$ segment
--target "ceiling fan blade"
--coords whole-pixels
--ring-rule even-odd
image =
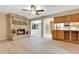
[[[22,9],[24,11],[30,11],[32,10]]]
[[[39,15],[39,13],[36,13],[36,15]]]
[[[36,10],[36,12],[43,12],[45,10]]]

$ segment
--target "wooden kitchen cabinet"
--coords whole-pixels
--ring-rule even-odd
[[[71,31],[71,40],[74,41],[78,41],[78,31]]]
[[[79,14],[74,14],[70,15],[67,15],[66,18],[66,22],[79,22]]]
[[[55,39],[56,39],[56,30],[53,30],[52,33],[52,38]]]
[[[79,30],[78,32],[78,43],[79,41]]]
[[[65,30],[64,33],[64,40],[66,41],[70,41],[71,40],[70,36],[71,38],[70,34],[70,30]]]
[[[57,30],[56,34],[56,38],[60,40],[64,40],[64,31],[62,30]]]
[[[79,13],[76,13],[77,14],[65,15],[65,16],[58,16],[58,17],[54,17],[54,21],[53,24],[55,24],[55,25],[53,25],[53,27],[52,27],[52,38],[57,40],[69,41],[69,42],[79,43]],[[64,25],[63,29],[61,29],[61,26],[58,27],[56,26],[57,24],[63,23]],[[67,30],[68,27],[69,29]],[[68,24],[70,24],[69,26]],[[58,29],[59,27],[60,29]],[[56,27],[55,26],[56,26]],[[55,30],[54,30],[55,29]]]
[[[71,22],[79,22],[79,14],[74,14],[73,13]]]
[[[65,18],[67,18],[65,16],[61,16],[59,17],[55,17],[54,19],[54,23],[61,23],[65,22]]]
[[[73,22],[79,22],[79,13],[75,14],[67,15],[66,16],[54,17],[54,23],[60,23]]]
[[[72,19],[73,16],[71,15],[67,15],[65,21],[65,22],[69,22],[73,21],[73,17]]]

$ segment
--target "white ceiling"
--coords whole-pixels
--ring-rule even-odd
[[[30,16],[28,11],[23,11],[22,8],[25,8],[29,5],[0,5],[0,13],[15,13],[19,15],[21,15],[29,18],[30,19],[42,16],[47,15],[53,14],[66,11],[75,9],[79,8],[79,5],[37,5],[38,9],[44,9],[46,11],[38,13],[41,15],[34,15],[30,14]]]

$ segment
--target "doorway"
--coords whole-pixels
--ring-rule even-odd
[[[47,18],[45,19],[41,20],[43,19],[39,20],[37,20],[31,21],[31,36],[36,36],[34,37],[38,36],[36,37],[47,38],[52,38],[51,32],[52,28],[51,30],[52,24],[53,23],[50,23],[52,19],[53,18]]]
[[[41,37],[41,20],[34,20],[36,21],[31,21],[31,36],[36,36]]]

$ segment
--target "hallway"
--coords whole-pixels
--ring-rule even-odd
[[[70,43],[61,41],[60,42],[55,40],[53,40],[49,38],[45,38],[35,37],[33,36],[29,38],[23,37],[13,41],[0,41],[0,53],[7,53],[5,54],[9,53],[13,54],[17,53],[16,54],[20,53],[25,54],[55,54],[60,53],[58,54],[67,53],[79,53],[78,51],[79,49],[79,44]]]

